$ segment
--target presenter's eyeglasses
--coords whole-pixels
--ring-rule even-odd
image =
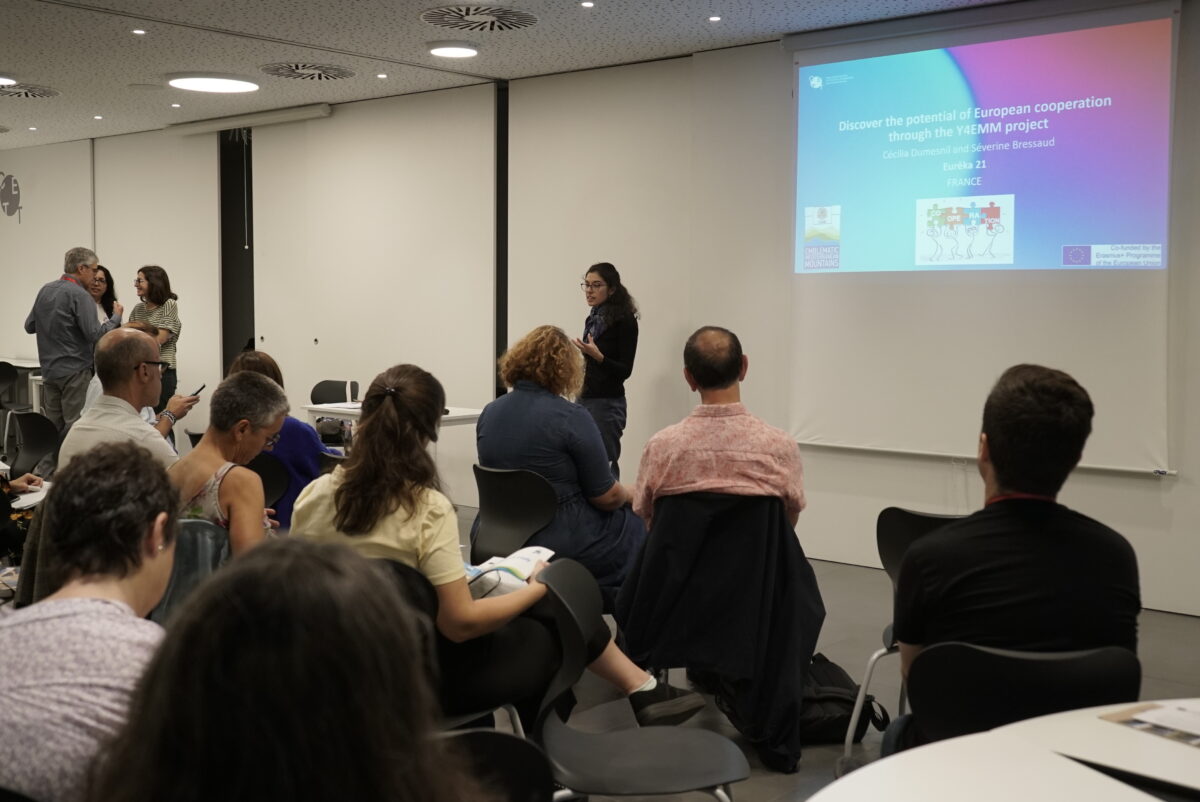
[[[582,282],[580,285],[581,289],[586,292],[589,289],[597,290],[607,287],[606,283],[602,282]]]

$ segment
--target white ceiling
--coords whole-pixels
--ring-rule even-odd
[[[51,98],[0,97],[1,150],[156,129],[165,125],[322,102],[330,104],[692,54],[706,50],[776,40],[784,34],[961,8],[996,4],[999,0],[596,0],[593,9],[582,8],[577,0],[519,0],[470,5],[513,8],[538,17],[534,25],[510,31],[456,31],[422,22],[421,12],[450,3],[425,0],[0,0],[0,72],[25,84],[52,88],[61,94]],[[244,95],[206,95],[166,87],[166,75],[187,70],[238,74],[260,83],[260,91]],[[339,80],[291,80],[263,75],[261,66],[279,62],[329,64],[351,69],[356,76]],[[480,45],[480,55],[469,60],[442,59],[427,54],[426,41],[461,38]],[[130,33],[135,27],[146,30],[144,37]]]

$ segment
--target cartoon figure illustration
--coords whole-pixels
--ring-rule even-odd
[[[973,258],[973,244],[979,230],[978,224],[967,225],[965,230],[966,240],[966,247],[964,255],[965,260],[969,260]]]
[[[989,242],[986,249],[982,252],[981,256],[985,256],[991,258],[996,258],[992,250],[997,236],[1005,231],[1003,224],[998,222],[989,222],[986,228],[986,233],[989,238]]]
[[[940,229],[935,226],[931,226],[925,230],[926,236],[930,238],[934,248],[934,250],[928,258],[929,261],[939,261],[943,250],[939,240]]]
[[[959,227],[957,223],[951,223],[946,226],[942,234],[942,238],[947,244],[949,249],[948,258],[952,261],[958,261],[958,252],[959,242],[958,235]]]

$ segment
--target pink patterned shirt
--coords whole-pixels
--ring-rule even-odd
[[[794,521],[805,506],[799,446],[787,433],[750,414],[741,403],[697,406],[686,419],[660,431],[649,440],[643,453],[633,502],[634,510],[649,527],[656,497],[696,492],[715,492],[736,495],[778,496],[783,500],[789,516]]]

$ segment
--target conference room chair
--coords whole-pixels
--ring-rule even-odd
[[[17,448],[10,470],[10,476],[15,477],[31,472],[44,457],[55,452],[59,446],[60,438],[57,427],[45,416],[35,412],[15,412],[15,417],[17,436]]]
[[[310,404],[342,403],[357,401],[359,396],[359,385],[358,381],[342,380],[321,380],[314,385],[310,392]],[[347,445],[346,439],[340,428],[335,433],[321,432],[322,427],[318,424],[317,429],[323,443],[329,445],[343,447]],[[318,418],[319,423],[327,418]],[[336,420],[336,415],[331,417]]]
[[[404,563],[384,558],[379,558],[374,561],[381,564],[392,576],[402,594],[411,607],[419,613],[418,618],[430,682],[436,685],[440,679],[437,665],[438,641],[442,637],[436,628],[439,605],[436,589],[420,571]],[[525,732],[517,710],[512,704],[504,704],[491,709],[474,711],[452,716],[443,716],[441,726],[448,730],[466,725],[493,714],[497,710],[503,710],[509,718],[514,735],[520,738],[525,738]]]
[[[5,413],[3,432],[3,439],[0,439],[0,457],[6,460],[10,453],[9,444],[12,417],[15,412],[31,411],[32,407],[27,404],[18,404],[15,400],[17,396],[16,389],[20,374],[16,367],[8,362],[0,361],[0,410]],[[11,395],[12,400],[8,401],[3,400],[3,396]]]
[[[539,747],[530,741],[514,735],[490,729],[472,729],[444,733],[452,749],[465,761],[469,771],[490,793],[503,802],[549,802],[553,799],[555,787],[549,763]]]
[[[522,469],[498,469],[486,468],[476,464],[473,468],[478,490],[479,506],[479,523],[472,537],[471,550],[471,563],[478,565],[494,556],[504,557],[523,547],[533,535],[552,521],[557,509],[557,495],[547,480],[535,472]]]
[[[543,700],[530,737],[540,744],[550,762],[555,781],[565,787],[554,795],[556,800],[585,798],[590,795],[623,796],[674,795],[698,790],[720,800],[732,800],[732,784],[749,777],[749,766],[739,747],[722,735],[701,729],[653,726],[599,733],[581,732],[567,722],[574,704],[573,689],[589,661],[588,645],[608,630],[601,616],[602,601],[599,587],[586,567],[570,559],[555,560],[538,575],[546,585],[562,649],[562,659]]]
[[[331,454],[327,452],[319,452],[318,457],[319,473],[323,475],[331,472],[337,467],[346,461],[346,457],[342,455]]]
[[[164,596],[147,617],[164,626],[169,618],[200,584],[230,559],[231,553],[228,531],[207,520],[199,519],[185,519],[180,521],[177,534],[172,572]]]
[[[1114,646],[1078,651],[1044,653],[998,649],[957,642],[938,643],[922,650],[911,664],[907,684],[914,719],[923,736],[932,741],[980,732],[1028,718],[1087,707],[1137,701],[1140,692],[1141,668],[1136,653]]]
[[[202,432],[185,431],[191,447],[194,448],[199,444],[203,436]]]
[[[0,802],[38,802],[31,798],[12,790],[0,787]]]
[[[256,456],[245,466],[260,476],[263,485],[265,505],[269,508],[274,506],[275,502],[286,492],[290,479],[286,469],[280,460],[265,450]]]
[[[755,748],[766,766],[777,771],[794,772],[804,739],[796,713],[802,707],[804,682],[825,617],[825,609],[814,570],[806,558],[780,498],[699,492],[660,497],[655,503],[652,529],[617,597],[615,616],[621,628],[621,644],[632,660],[657,672],[684,667],[694,684],[718,697],[718,705]]]
[[[882,565],[892,584],[894,598],[901,564],[905,553],[911,544],[920,538],[963,516],[919,512],[898,507],[886,507],[878,514],[876,525],[877,549]],[[869,686],[877,663],[884,656],[898,654],[899,649],[893,631],[893,623],[889,622],[882,630],[882,647],[869,657],[846,735],[843,754],[835,766],[835,774],[839,777],[861,765],[852,756],[854,737],[864,708]],[[902,681],[896,716],[905,714],[906,688]]]

